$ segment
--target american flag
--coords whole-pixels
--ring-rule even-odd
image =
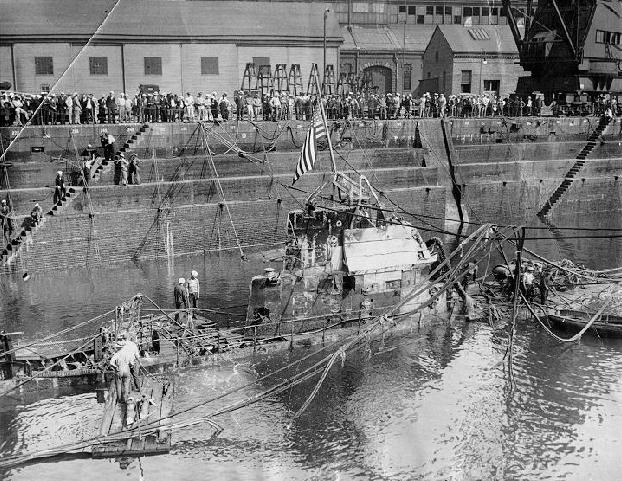
[[[318,105],[315,110],[310,128],[305,139],[297,165],[293,180],[292,185],[305,173],[313,169],[316,158],[316,141],[327,135],[323,120],[322,113],[322,109],[320,105]]]

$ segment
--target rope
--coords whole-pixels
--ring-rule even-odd
[[[319,373],[319,368],[334,358],[334,354],[330,354],[296,375],[269,388],[249,398],[228,405],[208,415],[171,425],[169,429],[185,427],[201,423],[208,419],[243,408],[269,396],[286,390],[307,380]],[[441,294],[450,286],[461,279],[466,274],[466,270],[457,274],[468,258],[480,250],[490,242],[486,237],[487,227],[483,226],[462,242],[459,247],[448,257],[447,261],[462,252],[468,241],[473,243],[466,254],[459,260],[457,268],[442,275],[440,279],[445,279],[445,284],[427,301],[419,305],[415,311],[420,311],[436,301]],[[46,450],[19,456],[8,457],[0,462],[0,466],[8,467],[15,466],[30,460],[55,456],[73,450],[87,448],[92,445],[117,439],[123,439],[137,428],[133,428],[127,431],[113,434],[106,437],[99,436],[76,443],[72,443]],[[357,335],[349,336],[349,340],[342,345],[341,349],[345,352],[367,338],[380,327],[387,330],[396,325],[383,322],[390,313],[395,312],[412,299],[421,294],[427,289],[430,283],[428,282],[412,293],[395,306],[389,309],[366,329]],[[169,415],[170,419],[254,385],[260,383],[286,369],[287,370],[330,346],[325,346],[318,351],[310,354],[252,382],[227,391],[221,394]],[[161,428],[157,425],[162,419],[158,419],[140,427],[142,433],[154,432]],[[337,344],[336,340],[331,346]]]
[[[72,355],[79,352],[101,335],[102,334],[98,333],[96,335],[90,338],[84,343],[63,357],[41,371],[39,371],[35,374],[39,374],[44,372],[48,372],[66,359]],[[35,375],[14,386],[10,389],[4,392],[0,393],[0,398],[4,397],[8,395],[21,387],[37,378],[37,376]]]
[[[554,333],[550,328],[545,325],[532,308],[527,300],[521,292],[521,296],[531,314],[535,317],[548,334],[552,336],[555,339],[560,342],[567,343],[574,342],[580,339],[583,335],[592,325],[597,319],[599,319],[607,306],[612,300],[606,301],[603,305],[599,310],[581,330],[576,334],[570,338],[566,339],[562,338]],[[543,310],[542,306],[538,306]]]
[[[66,333],[84,326],[111,314],[115,312],[116,309],[112,309],[102,314],[98,315],[96,317],[60,331],[57,333],[52,334],[39,341],[34,341],[30,343],[16,347],[12,349],[3,352],[3,355],[11,354],[19,350],[38,345],[56,337],[60,336]]]
[[[228,204],[225,197],[224,191],[222,187],[217,169],[213,160],[213,155],[212,155],[204,135],[202,140],[203,140],[205,147],[209,152],[208,157],[215,175],[216,183],[218,187],[221,197],[229,218],[232,227],[236,241],[237,247],[240,253],[241,258],[245,261],[246,257],[240,243],[239,237],[231,212]]]

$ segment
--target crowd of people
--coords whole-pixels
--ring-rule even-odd
[[[92,94],[56,94],[43,92],[39,95],[22,94],[9,91],[0,93],[0,126],[20,126],[28,121],[36,125],[131,122],[182,122],[244,120],[309,120],[317,97],[303,92],[295,95],[288,92],[273,91],[269,94],[241,90],[235,92],[231,100],[225,92],[175,94],[168,92],[138,93],[134,96],[112,92],[98,98]],[[545,105],[541,95],[520,96],[516,95],[500,96],[493,93],[446,95],[442,93],[426,92],[421,95],[393,93],[380,94],[372,92],[350,93],[337,95],[325,95],[323,99],[328,118],[332,120],[343,119],[381,119],[447,117],[524,116],[539,115]],[[591,113],[603,116],[609,108],[614,116],[618,111],[617,98],[601,95],[589,104]]]

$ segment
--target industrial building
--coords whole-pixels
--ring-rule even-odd
[[[484,92],[493,92],[504,96],[515,91],[518,79],[526,73],[519,64],[519,55],[509,26],[481,26],[465,27],[457,25],[437,25],[423,56],[423,78],[420,91],[441,92],[446,95],[466,93],[480,94]]]
[[[22,2],[0,0],[0,81],[9,81],[18,91],[35,92],[51,89],[60,77],[56,90],[90,92],[99,95],[111,90],[132,93],[141,85],[152,85],[163,91],[177,92],[221,91],[232,92],[239,88],[246,63],[270,64],[273,72],[277,64],[300,64],[302,81],[305,89],[312,64],[316,62],[321,72],[324,62],[324,29],[326,33],[326,65],[333,65],[336,82],[345,73],[360,84],[362,79],[380,91],[416,92],[421,81],[428,84],[430,69],[424,71],[424,53],[437,26],[465,31],[471,28],[507,25],[506,13],[500,1],[373,0],[369,1],[339,0],[295,2],[289,1],[222,1],[120,0],[117,5],[113,0],[26,0]],[[525,1],[513,2],[512,11],[520,29],[523,17]],[[330,9],[324,26],[324,11]]]
[[[239,88],[246,63],[270,64],[273,70],[276,64],[300,64],[302,80],[305,88],[313,62],[322,68],[324,57],[324,9],[322,4],[301,2],[285,4],[276,2],[258,2],[134,0],[37,0],[20,1],[2,0],[0,4],[0,81],[10,81],[15,90],[25,92],[53,91],[62,92],[89,92],[100,95],[109,91],[135,93],[140,85],[156,86],[159,90],[176,93],[204,91],[231,92]],[[337,68],[339,47],[343,41],[335,15],[328,15],[326,21],[326,63]]]

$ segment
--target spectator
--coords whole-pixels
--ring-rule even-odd
[[[53,200],[53,204],[57,205],[63,200],[66,194],[66,190],[64,181],[63,172],[58,170],[55,180],[55,188]]]
[[[252,102],[253,110],[253,114],[254,120],[258,120],[260,115],[263,113],[261,111],[262,109],[261,99],[259,97],[258,93],[255,93]]]
[[[125,157],[123,152],[120,152],[115,162],[115,166],[120,174],[120,184],[127,187],[128,181],[128,175],[129,163]]]
[[[230,102],[227,98],[227,94],[223,93],[218,104],[219,106],[220,114],[223,120],[224,121],[228,121],[229,117],[229,113],[231,106]]]
[[[210,102],[210,108],[212,119],[215,123],[218,119],[219,105],[217,94],[217,92],[212,92]]]
[[[202,92],[199,92],[196,100],[198,113],[198,120],[201,121],[205,121],[207,120],[206,109],[205,104],[206,100]]]
[[[236,107],[236,117],[238,121],[243,120],[244,116],[245,104],[245,95],[243,90],[241,90],[236,93],[234,99]]]
[[[41,219],[43,214],[42,209],[38,203],[35,203],[34,207],[33,208],[30,213],[31,223],[34,226],[38,225]]]
[[[136,153],[131,153],[130,158],[128,172],[128,184],[135,185],[140,185],[139,161]]]
[[[2,228],[3,238],[5,242],[9,242],[12,237],[13,227],[11,215],[11,209],[4,198],[0,203],[0,225]]]
[[[186,121],[192,122],[196,122],[195,111],[195,104],[193,96],[188,91],[184,100]]]
[[[104,150],[104,162],[110,162],[114,160],[115,150],[114,144],[116,140],[114,136],[110,135],[111,134],[102,133],[100,138],[101,140],[102,146]]]
[[[81,124],[82,110],[82,106],[79,98],[77,93],[74,93],[72,97],[73,109],[73,123],[76,124]]]
[[[110,91],[110,92],[105,101],[107,112],[107,123],[116,123],[116,111],[117,107],[116,98],[114,95],[114,91]]]

